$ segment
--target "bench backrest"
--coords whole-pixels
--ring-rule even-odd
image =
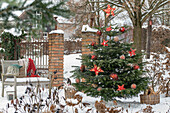
[[[1,59],[2,71],[2,73],[6,74],[7,72],[8,67],[14,64],[18,64],[19,66],[19,61],[17,60],[7,60]],[[28,67],[24,65],[23,67],[19,69],[19,76],[23,76],[21,77],[27,76],[27,71],[26,67]],[[22,73],[22,74],[21,75],[21,73]]]

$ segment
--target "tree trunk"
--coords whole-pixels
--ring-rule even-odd
[[[150,57],[150,50],[151,44],[152,30],[152,21],[150,16],[148,24],[147,38],[146,48],[147,54],[147,59],[151,58]]]
[[[134,25],[133,35],[134,45],[135,49],[136,47],[136,52],[139,53],[141,53],[142,45],[142,40],[141,42],[142,36],[142,26],[138,24],[136,25]]]

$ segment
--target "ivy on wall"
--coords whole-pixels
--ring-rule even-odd
[[[20,40],[25,38],[25,34],[23,34],[19,36],[15,36],[12,34],[8,32],[5,32],[0,36],[2,41],[1,46],[1,47],[5,49],[5,51],[3,51],[4,57],[4,59],[13,60],[15,60],[19,58],[20,56],[20,44],[18,44],[22,41]]]

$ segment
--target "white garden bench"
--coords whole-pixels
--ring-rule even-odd
[[[17,86],[29,85],[28,84],[30,83],[35,86],[38,85],[49,85],[49,93],[51,93],[51,75],[49,79],[46,77],[47,78],[43,77],[27,77],[27,66],[25,65],[22,67],[25,69],[21,69],[25,72],[23,73],[22,71],[22,75],[19,70],[18,68],[18,71],[15,73],[7,73],[7,68],[12,65],[15,64],[19,64],[19,61],[17,60],[6,60],[2,59],[1,62],[2,68],[2,72],[1,76],[2,80],[2,97],[4,97],[4,86],[7,85],[14,86],[14,95],[16,99],[17,97]]]

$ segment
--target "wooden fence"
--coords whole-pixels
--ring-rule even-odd
[[[64,43],[64,54],[69,55],[67,54],[81,53],[82,51],[82,43],[81,39],[76,39],[78,40],[65,40]]]

